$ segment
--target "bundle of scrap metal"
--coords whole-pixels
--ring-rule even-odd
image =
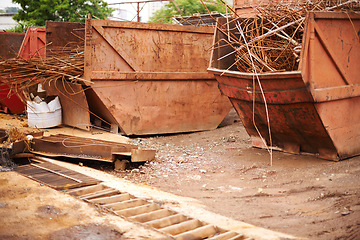
[[[236,65],[238,70],[242,72],[255,73],[285,71],[294,71],[298,69],[306,16],[309,11],[355,11],[360,9],[360,3],[356,0],[346,1],[327,1],[319,0],[317,1],[291,1],[287,4],[281,3],[271,3],[266,6],[262,5],[255,7],[255,18],[250,18],[246,19],[238,18],[234,20],[237,34],[231,34],[227,25],[218,26],[219,30],[228,34],[228,44],[234,48],[234,51],[221,58],[227,57],[232,54],[236,55],[234,64],[230,67]]]
[[[34,85],[40,83],[44,84],[58,79],[63,79],[68,81],[77,82],[86,81],[80,77],[84,74],[84,54],[83,47],[74,49],[68,48],[62,48],[61,50],[64,54],[61,56],[55,56],[43,58],[22,59],[18,58],[8,59],[4,61],[0,62],[0,86],[7,85],[15,93],[23,92],[20,90],[25,90]]]

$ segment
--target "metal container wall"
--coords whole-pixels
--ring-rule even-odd
[[[7,59],[17,57],[20,48],[25,35],[25,33],[16,33],[0,32],[0,59]]]
[[[90,130],[91,125],[90,120],[90,112],[87,98],[81,84],[74,83],[67,81],[58,80],[56,81],[52,81],[44,86],[48,95],[59,96],[62,108],[62,122],[67,125],[86,130]],[[64,22],[46,21],[46,57],[54,57],[72,54],[67,51],[64,52],[64,49],[78,49],[82,52],[84,47],[85,27],[85,23],[69,22]]]
[[[90,105],[91,101],[97,105],[98,115],[109,121],[113,125],[119,126],[124,133],[128,135],[156,134],[197,131],[215,129],[231,109],[231,105],[228,99],[220,93],[215,77],[206,71],[209,59],[214,28],[125,22],[88,19],[86,23],[85,42],[85,67],[84,78],[92,82],[91,86],[92,92],[86,91]]]
[[[322,158],[333,160],[343,159],[360,154],[360,84],[359,72],[358,67],[360,63],[360,43],[358,33],[360,29],[360,15],[335,12],[313,12],[308,15],[302,47],[301,60],[298,71],[277,73],[266,73],[258,74],[268,106],[273,146],[292,153],[307,152],[319,155]],[[236,67],[228,68],[234,62],[234,58],[229,57],[218,60],[222,56],[232,51],[232,48],[222,47],[213,50],[209,68],[209,72],[214,73],[219,83],[220,90],[230,98],[253,142],[253,146],[265,148],[254,126],[254,119],[259,131],[269,145],[270,142],[263,98],[258,85],[253,89],[254,74],[239,72]],[[222,32],[216,30],[214,42],[226,37]],[[225,24],[225,19],[221,20]]]
[[[20,47],[25,35],[24,33],[14,33],[0,32],[0,60],[3,60],[17,57]],[[17,86],[11,86],[7,85],[5,79],[0,78],[0,104],[7,107],[11,112],[16,114],[23,113],[25,109],[25,106],[16,94],[16,90]]]
[[[29,27],[24,37],[23,33],[18,34],[16,33],[11,33],[7,35],[0,34],[0,42],[8,44],[2,51],[4,55],[1,57],[8,58],[12,58],[17,57],[26,59],[44,57],[45,55],[45,27]],[[17,114],[23,113],[25,110],[25,105],[19,98],[18,94],[22,93],[17,89],[19,86],[14,84],[10,85],[4,84],[0,84],[0,101],[3,105],[7,106],[12,113]],[[7,41],[1,42],[2,36],[6,36]],[[6,83],[6,80],[0,78],[0,82]]]
[[[254,7],[263,6],[265,6],[269,4],[285,4],[298,3],[302,1],[304,2],[307,0],[233,0],[233,8],[237,16],[244,18],[254,17],[255,16],[255,12]]]
[[[18,57],[26,59],[33,58],[40,58],[45,57],[45,27],[29,27],[24,38],[18,53]]]

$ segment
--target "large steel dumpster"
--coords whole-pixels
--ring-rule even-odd
[[[328,12],[311,12],[308,16],[302,45],[300,65],[298,71],[274,73],[262,73],[257,75],[262,85],[264,96],[258,84],[254,85],[255,74],[240,72],[234,67],[227,70],[235,60],[230,57],[219,60],[220,57],[234,50],[220,41],[223,47],[218,47],[213,50],[209,71],[215,74],[222,92],[230,98],[253,142],[253,146],[260,147],[265,147],[258,134],[255,124],[268,145],[270,145],[270,139],[264,102],[263,98],[266,99],[270,121],[272,145],[291,153],[307,152],[317,154],[324,159],[337,160],[360,154],[360,80],[359,76],[360,50],[359,34],[360,30],[360,15],[352,13]],[[216,31],[215,42],[227,37],[221,31]]]
[[[197,131],[215,129],[231,109],[231,105],[228,99],[219,92],[215,77],[206,71],[209,59],[214,27],[198,27],[125,22],[88,19],[86,23],[85,52],[85,67],[84,78],[92,82],[91,86],[94,92],[102,103],[110,112],[119,127],[127,134],[153,134]]]
[[[69,91],[59,89],[67,86],[73,88],[67,84],[56,83],[62,105],[66,102],[70,105],[62,108],[65,115],[71,105],[77,104],[77,110],[87,110],[72,116],[78,120],[64,123],[71,125],[86,128],[90,126],[90,120],[94,123],[104,122],[114,130],[119,129],[127,135],[157,134],[196,131],[215,129],[225,117],[232,107],[228,98],[220,93],[215,77],[206,71],[210,56],[214,27],[198,27],[111,21],[87,19],[85,30],[85,61],[84,78],[88,86],[84,87],[84,91],[76,90],[70,95],[65,96]],[[48,35],[55,39],[57,35],[66,33],[60,31],[61,23],[50,23],[46,26],[53,29]],[[87,103],[78,104],[84,100],[85,92]],[[52,48],[59,43],[51,43]],[[54,88],[48,90],[55,94]],[[72,100],[76,98],[82,101]],[[56,24],[56,28],[51,25]]]

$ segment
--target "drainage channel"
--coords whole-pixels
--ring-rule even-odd
[[[158,204],[153,202],[135,197],[128,193],[122,192],[102,184],[98,184],[93,186],[81,187],[73,189],[65,190],[68,194],[94,204],[102,206],[118,215],[129,219],[136,222],[141,223],[154,228],[173,237],[178,240],[212,239],[221,240],[241,240],[248,239],[244,235],[231,231],[223,229],[196,219],[192,218],[171,210],[164,208]]]
[[[178,240],[212,239],[215,240],[241,240],[250,239],[236,232],[223,229],[211,224],[184,215],[173,210],[167,209],[152,201],[138,198],[126,192],[123,192],[105,185],[98,180],[90,178],[75,171],[47,162],[26,165],[16,168],[15,171],[27,177],[85,201],[102,207],[120,216],[156,229],[161,232]],[[68,184],[73,181],[77,184]]]

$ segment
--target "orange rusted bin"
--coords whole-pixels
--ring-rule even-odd
[[[19,51],[18,56],[20,58],[28,59],[33,58],[41,58],[45,57],[45,27],[29,27],[27,30],[26,34]]]
[[[232,107],[227,97],[221,94],[215,76],[207,72],[209,62],[214,31],[214,27],[202,27],[140,23],[91,19],[87,19],[85,26],[77,26],[72,23],[56,22],[46,22],[47,42],[52,42],[47,48],[46,52],[47,56],[51,56],[51,48],[57,48],[68,45],[70,41],[79,45],[84,44],[84,85],[67,82],[53,81],[50,86],[46,84],[47,92],[60,97],[63,113],[63,122],[68,125],[88,130],[95,126],[109,128],[114,132],[120,131],[127,135],[139,135],[173,133],[199,131],[215,129],[225,117]],[[71,39],[71,36],[79,36],[79,39]],[[78,40],[85,39],[85,43]]]
[[[225,117],[232,107],[227,97],[220,93],[214,75],[208,73],[207,69],[214,30],[214,27],[201,27],[125,22],[89,19],[86,21],[85,44],[85,69],[84,76],[92,90],[92,99],[96,98],[97,103],[103,106],[97,108],[98,115],[103,116],[114,125],[119,126],[124,133],[128,135],[159,134],[198,131],[215,129]]]
[[[301,59],[298,71],[258,74],[267,104],[271,129],[272,146],[287,152],[296,153],[305,152],[315,154],[322,158],[333,160],[340,160],[360,154],[360,80],[359,76],[360,56],[360,15],[356,14],[335,12],[311,12],[308,16],[302,46]],[[208,71],[216,75],[220,90],[229,98],[237,111],[248,133],[251,137],[253,146],[258,147],[265,147],[254,126],[254,122],[268,145],[270,145],[270,139],[264,101],[258,83],[253,91],[254,74],[236,71],[236,67],[226,70],[235,61],[231,56],[220,60],[217,59],[234,50],[224,46],[213,50]],[[216,31],[215,36],[215,42],[225,37],[222,32]]]

